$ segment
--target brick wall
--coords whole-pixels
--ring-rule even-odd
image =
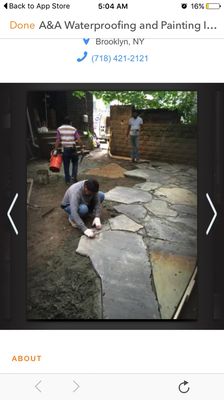
[[[140,158],[148,160],[153,160],[169,162],[185,163],[195,165],[197,158],[197,132],[196,127],[178,124],[157,122],[158,123],[146,122],[145,123],[140,135]],[[131,116],[131,106],[111,106],[111,128],[110,151],[112,155],[125,156],[129,157],[131,149],[129,141],[126,136],[127,132],[128,121]]]

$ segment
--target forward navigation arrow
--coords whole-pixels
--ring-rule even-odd
[[[17,192],[13,200],[7,213],[7,215],[14,230],[16,234],[17,235],[18,235],[18,231],[10,214],[18,197],[18,193]]]
[[[74,388],[73,393],[77,391],[78,390],[80,386],[79,385],[76,381],[73,380],[74,386],[75,384],[75,390]]]
[[[213,217],[206,231],[206,235],[208,235],[216,218],[217,216],[217,212],[208,193],[206,193],[206,196],[211,207],[214,213]]]

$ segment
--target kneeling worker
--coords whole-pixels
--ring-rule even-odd
[[[94,237],[94,233],[92,229],[88,229],[83,222],[82,217],[90,213],[94,215],[94,219],[92,225],[94,227],[97,229],[101,229],[100,212],[100,205],[105,197],[103,192],[99,192],[99,184],[97,180],[89,178],[91,179],[78,182],[70,186],[66,192],[62,201],[61,207],[68,213],[69,217],[69,221],[73,227],[78,227],[87,237],[92,238]]]

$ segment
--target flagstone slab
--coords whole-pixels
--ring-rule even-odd
[[[160,168],[158,167],[164,168],[169,167],[170,164],[166,162],[159,161],[155,161],[155,160],[151,162],[151,166],[155,168]]]
[[[140,229],[137,233],[145,237],[146,236],[146,232],[144,228],[143,228],[141,229]]]
[[[159,165],[157,166],[158,170],[161,170],[166,173],[171,174],[175,174],[179,173],[179,170],[177,166],[175,165]]]
[[[174,181],[176,186],[178,187],[187,188],[187,189],[189,188],[185,186],[187,185],[190,186],[195,186],[195,184],[190,177],[178,175],[178,174],[175,176],[173,176]]]
[[[157,296],[160,306],[161,317],[164,319],[171,319],[181,299],[188,284],[192,274],[196,266],[197,258],[197,241],[190,238],[178,243],[156,239],[146,238],[144,240],[150,250],[150,259],[152,267],[154,282],[156,289]]]
[[[148,181],[144,183],[139,183],[135,185],[134,184],[134,188],[138,188],[142,190],[148,191],[152,191],[158,188],[163,185],[161,183]]]
[[[105,199],[111,201],[113,201],[126,204],[138,203],[144,203],[148,202],[152,200],[152,195],[142,190],[134,189],[133,188],[117,186],[105,194]]]
[[[154,169],[149,161],[148,163],[146,162],[139,162],[141,163],[136,163],[136,168],[141,169]]]
[[[155,191],[155,195],[161,197],[161,196],[166,197],[168,202],[175,204],[182,204],[186,205],[195,206],[197,205],[197,198],[196,194],[189,190],[182,188],[178,188],[180,187],[174,188],[162,187]]]
[[[143,220],[146,216],[147,212],[144,206],[136,204],[131,205],[121,204],[119,205],[114,207],[114,209],[120,213],[124,214],[135,221],[138,221],[136,222]]]
[[[89,239],[83,235],[80,240],[76,252],[82,255],[90,257],[93,266],[100,277],[102,282],[102,296],[104,315],[104,319],[159,319],[160,315],[158,309],[158,304],[152,288],[150,276],[151,274],[151,266],[149,261],[146,247],[141,236],[135,233],[119,231],[105,231],[96,236],[94,239]]]
[[[193,240],[190,236],[186,241],[180,242],[176,242],[166,241],[158,239],[155,239],[148,237],[143,239],[150,251],[158,252],[162,252],[163,251],[170,254],[187,256],[194,257],[196,260],[197,252],[197,240]]]
[[[153,237],[151,238],[166,240],[172,242],[181,242],[185,240],[188,240],[190,235],[192,240],[196,240],[196,235],[193,235],[191,231],[190,233],[188,229],[183,230],[183,227],[177,223],[171,222],[164,219],[152,216],[150,216],[150,218],[145,222],[145,226],[148,236]]]
[[[187,189],[192,192],[197,196],[197,186],[193,184],[189,184],[191,183],[183,185],[177,185],[186,189]]]
[[[153,276],[157,294],[157,298],[160,306],[160,311],[162,319],[171,319],[173,316],[190,280],[195,267],[196,259],[195,257],[186,256],[182,255],[178,255],[163,251],[156,252],[152,251],[150,254],[150,258],[153,270]]]
[[[143,179],[147,180],[149,177],[149,173],[148,169],[137,169],[133,170],[127,171],[123,174],[128,177],[132,177],[136,178]]]
[[[152,168],[148,168],[142,169],[138,168],[140,169],[137,169],[125,172],[125,176],[137,178],[144,179],[147,181],[158,182],[162,183],[160,184],[172,183],[175,181],[175,177],[170,176],[169,174],[165,173],[163,173],[162,169],[161,171],[157,169]]]
[[[195,206],[182,205],[178,204],[175,204],[171,205],[171,207],[172,209],[177,211],[180,214],[187,214],[197,216],[197,207]]]
[[[109,223],[111,228],[111,230],[121,230],[125,231],[136,232],[140,230],[143,226],[137,223],[125,215],[119,215],[119,216],[109,219]]]
[[[177,212],[169,208],[166,201],[157,199],[153,199],[150,203],[146,203],[145,206],[147,209],[149,211],[155,215],[161,217],[166,216],[175,217],[177,216]]]
[[[197,193],[197,182],[193,181],[189,178],[185,177],[181,177],[183,178],[176,177],[175,184],[176,186],[180,188],[189,190],[193,192],[193,193]]]
[[[98,234],[102,232],[107,231],[111,229],[109,222],[108,220],[107,222],[103,224],[100,230],[95,228],[96,227],[92,228],[92,229],[95,234]]]
[[[189,168],[187,171],[188,174],[194,177],[197,177],[197,169],[192,167],[193,168]]]
[[[187,230],[192,231],[193,234],[196,235],[197,229],[197,218],[196,218],[193,216],[187,215],[189,216],[182,216],[172,217],[168,217],[167,220],[168,220],[177,224],[178,224],[179,227],[182,227],[182,229],[186,229]]]
[[[176,177],[181,181],[184,183],[190,182],[194,182],[197,183],[197,178],[194,176],[190,174],[182,172],[177,172]]]

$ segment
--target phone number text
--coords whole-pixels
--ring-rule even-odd
[[[149,57],[150,56],[141,54],[137,55],[113,55],[113,56],[106,54],[104,54],[100,55],[96,54],[92,56],[92,63],[103,63],[101,62],[108,63],[117,62],[121,63],[130,62],[132,63],[137,62],[147,62],[149,61]]]

